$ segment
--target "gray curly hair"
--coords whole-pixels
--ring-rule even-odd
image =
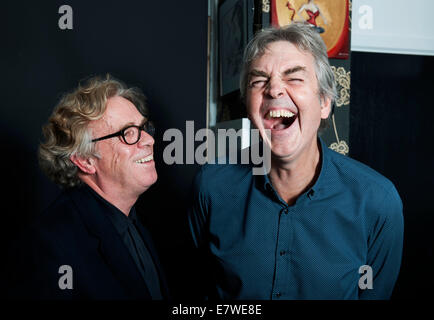
[[[90,122],[101,118],[106,110],[106,103],[109,98],[120,96],[130,101],[144,117],[148,117],[145,96],[139,88],[129,88],[122,82],[107,74],[105,78],[98,76],[88,79],[84,84],[80,84],[76,89],[62,97],[49,118],[47,124],[42,129],[46,141],[40,144],[38,154],[40,167],[51,180],[62,187],[74,187],[82,183],[77,175],[78,169],[70,159],[73,154],[82,157],[99,157],[95,148],[95,144],[91,143],[92,133],[88,126]]]

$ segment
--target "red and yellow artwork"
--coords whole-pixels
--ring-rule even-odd
[[[349,5],[348,0],[271,0],[271,21],[274,26],[284,26],[296,21],[304,21],[310,24],[321,35],[327,47],[328,55],[331,58],[347,59],[349,55]]]

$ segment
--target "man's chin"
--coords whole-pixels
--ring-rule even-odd
[[[294,158],[296,153],[297,149],[295,145],[293,146],[288,144],[278,143],[273,143],[273,145],[271,148],[271,157],[276,160],[290,160]]]
[[[156,171],[155,173],[151,175],[149,174],[147,175],[145,180],[141,182],[141,187],[142,193],[147,191],[151,186],[155,184],[158,178]]]
[[[158,178],[157,173],[155,173],[151,180],[150,180],[148,184],[148,188],[150,187],[157,182]]]
[[[272,151],[271,154],[272,162],[274,159],[274,162],[285,162],[289,161],[294,158],[293,153],[283,152],[279,150],[280,151],[274,152],[276,151]]]

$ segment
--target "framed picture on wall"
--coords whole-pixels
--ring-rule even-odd
[[[271,0],[271,18],[273,26],[282,26],[287,25],[295,21],[303,21],[307,23],[318,32],[319,32],[326,45],[329,58],[342,59],[347,59],[349,56],[349,0],[344,0]]]
[[[226,0],[221,5],[219,9],[219,38],[220,94],[222,96],[235,91],[239,89],[239,79],[244,49],[248,41],[253,35],[253,18],[254,0]]]

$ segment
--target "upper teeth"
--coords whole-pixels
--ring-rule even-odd
[[[138,160],[134,162],[138,163],[141,163],[148,162],[152,160],[153,160],[153,155],[150,155],[146,157]]]
[[[295,114],[290,111],[286,110],[272,110],[268,112],[268,117],[272,118],[285,117],[293,117]]]

